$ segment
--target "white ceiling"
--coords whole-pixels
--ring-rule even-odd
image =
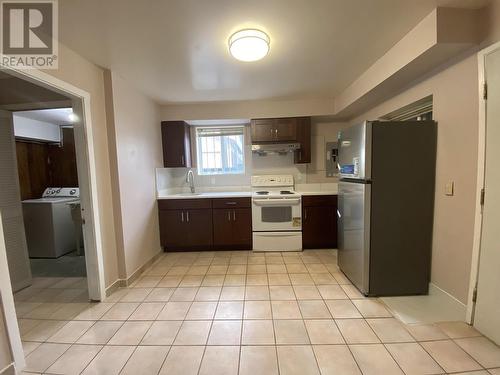
[[[66,125],[71,125],[74,123],[70,120],[69,115],[73,113],[72,108],[58,108],[56,109],[30,110],[28,111],[19,111],[15,112],[16,116],[27,118],[44,122],[52,124],[61,126]]]
[[[159,103],[318,97],[333,96],[341,91],[397,42],[437,5],[464,7],[479,7],[488,0],[221,0],[65,0],[59,2],[59,31],[61,41],[97,64],[114,70]],[[271,53],[260,62],[244,63],[234,60],[227,51],[227,39],[235,30],[256,26],[271,36]]]

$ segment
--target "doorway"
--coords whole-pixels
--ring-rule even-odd
[[[18,174],[27,248],[33,277],[65,277],[86,278],[84,247],[82,240],[82,224],[80,210],[80,199],[73,124],[75,116],[71,107],[61,107],[13,112],[13,121]]]
[[[13,290],[18,291],[24,289],[21,293],[30,294],[27,289],[42,285],[56,285],[65,277],[74,278],[58,285],[71,285],[73,280],[78,287],[88,290],[87,299],[102,300],[105,296],[99,222],[97,208],[96,186],[90,120],[90,98],[88,94],[76,88],[39,71],[29,71],[23,72],[4,70],[0,74],[1,84],[0,89],[0,104],[3,132],[1,136],[3,142],[11,148],[2,155],[10,156],[9,168],[14,177],[4,181],[4,185],[9,187],[11,194],[7,197],[0,197],[0,209],[4,226],[7,248],[8,261]],[[67,243],[71,240],[71,245],[63,246],[62,253],[38,257],[29,255],[29,230],[24,221],[25,210],[21,201],[34,200],[44,198],[43,194],[61,190],[67,184],[69,196],[79,187],[80,195],[80,203],[75,200],[65,207],[64,219],[66,223],[66,231],[73,231],[70,236],[63,235]],[[60,136],[59,142],[39,142],[34,146],[34,139],[14,135],[14,117],[31,117],[40,115],[42,111],[56,108],[71,111],[72,123],[59,124],[58,129]],[[48,170],[46,182],[34,188],[28,184],[23,185],[22,197],[17,164],[22,156],[30,156],[38,160],[38,164],[27,170],[34,169],[36,174],[44,168]],[[78,265],[57,265],[66,255],[72,253],[82,257]],[[69,163],[59,161],[54,163],[57,156],[64,156],[68,153],[74,153],[74,160]],[[74,181],[61,183],[61,169],[68,169],[70,164],[71,171],[65,175]],[[37,152],[52,154],[52,158],[36,158]],[[15,223],[9,223],[9,217],[15,217]],[[40,167],[40,159],[44,162],[44,167]],[[30,264],[36,258],[34,266]],[[10,128],[10,133],[4,130]]]
[[[480,132],[478,189],[480,193],[476,217],[476,234],[471,279],[469,311],[469,317],[474,326],[482,333],[496,343],[500,345],[500,295],[498,291],[500,284],[500,250],[498,230],[498,223],[500,219],[500,170],[497,164],[500,157],[500,43],[479,53],[480,110]]]

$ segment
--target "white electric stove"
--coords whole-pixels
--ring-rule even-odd
[[[259,176],[252,176],[252,213],[253,247],[253,251],[302,251],[302,221],[301,195],[293,190],[294,186],[294,180],[292,175],[261,175]]]

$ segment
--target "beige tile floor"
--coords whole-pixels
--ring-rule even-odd
[[[397,320],[379,300],[363,297],[337,268],[336,250],[313,250],[300,253],[203,252],[165,254],[130,287],[118,290],[101,303],[87,303],[86,279],[76,278],[36,278],[32,286],[15,295],[20,328],[27,358],[26,373],[63,374],[219,375],[232,374],[250,375],[367,374],[500,374],[500,349],[465,323],[458,322],[418,325],[406,325]]]

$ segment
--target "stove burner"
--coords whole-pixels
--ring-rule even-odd
[[[282,195],[286,195],[295,194],[292,192],[287,190],[285,191],[280,191],[280,194]]]
[[[267,195],[270,193],[267,191],[257,191],[256,194],[259,195]]]

